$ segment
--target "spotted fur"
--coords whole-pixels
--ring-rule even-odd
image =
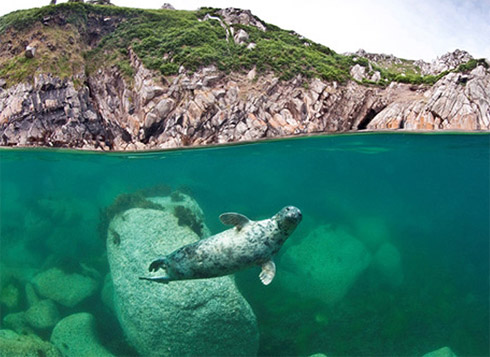
[[[302,219],[301,211],[295,207],[289,206],[284,208],[271,218],[260,221],[251,221],[240,215],[235,227],[210,237],[182,247],[167,255],[152,262],[149,271],[155,271],[161,268],[165,269],[167,275],[156,277],[141,277],[141,279],[164,283],[176,280],[201,279],[222,276],[234,273],[245,268],[257,265],[262,265],[271,260]],[[227,214],[226,222],[234,222],[230,217],[234,214]]]

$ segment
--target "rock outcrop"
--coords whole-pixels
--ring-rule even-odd
[[[410,96],[401,96],[395,99],[382,111],[372,118],[366,127],[373,130],[383,129],[434,130],[442,129],[451,130],[490,130],[490,75],[481,65],[468,74],[451,73],[441,79],[431,88],[418,94],[414,93]]]
[[[177,202],[169,197],[150,199],[161,206],[162,210],[134,208],[120,214],[113,219],[108,230],[107,244],[108,256],[114,288],[114,303],[117,316],[130,344],[143,356],[220,355],[255,355],[258,348],[258,333],[255,317],[250,307],[235,286],[233,278],[228,276],[217,278],[174,282],[166,285],[139,280],[138,277],[148,275],[148,266],[151,261],[199,238],[198,233],[209,234],[202,220],[202,212],[195,202],[187,196],[182,195]]]
[[[33,84],[27,83],[22,83],[6,90],[0,91],[0,122],[2,137],[2,145],[7,146],[15,145],[22,146],[61,146],[103,148],[110,148],[113,137],[113,132],[121,130],[105,123],[94,106],[94,101],[90,99],[89,89],[86,85],[77,89],[72,81],[62,80],[51,75],[39,75],[35,79]]]
[[[88,78],[88,86],[75,87],[74,83],[47,75],[37,76],[33,85],[23,83],[0,92],[0,141],[3,146],[57,146],[92,149],[119,150],[155,149],[249,141],[275,137],[330,132],[397,129],[410,130],[490,130],[490,72],[481,65],[469,73],[449,73],[433,86],[393,83],[387,87],[367,86],[352,81],[342,84],[314,79],[308,80],[298,77],[290,81],[280,81],[271,74],[258,76],[236,73],[225,75],[212,66],[204,68],[192,74],[183,73],[156,81],[153,73],[145,68],[135,54],[131,52],[131,63],[135,71],[134,86],[130,87],[116,67],[103,70]]]

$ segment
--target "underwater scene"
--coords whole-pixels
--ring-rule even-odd
[[[421,356],[440,349],[439,356],[489,356],[490,134],[378,134],[370,133],[296,138],[239,145],[155,152],[121,153],[82,152],[56,149],[0,149],[0,356],[183,356],[252,356]],[[150,263],[180,247],[232,228],[221,223],[219,217],[224,212],[238,212],[253,221],[270,219],[285,206],[299,207],[303,219],[275,256],[276,273],[269,286],[259,280],[260,266],[247,268],[233,275],[206,279],[172,281],[167,284],[138,279],[163,275],[163,271],[149,272]]]

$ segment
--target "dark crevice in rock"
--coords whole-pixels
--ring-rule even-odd
[[[154,124],[144,130],[144,136],[141,142],[147,145],[151,137],[158,137],[164,131],[165,127],[165,126],[162,122],[154,123]]]
[[[122,129],[122,139],[127,143],[131,142],[132,141],[132,137],[130,133],[127,131],[128,130]]]
[[[367,129],[368,124],[370,123],[379,112],[371,108],[365,116],[359,123],[357,127],[358,130],[363,130]]]

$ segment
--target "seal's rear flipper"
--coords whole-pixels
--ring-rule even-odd
[[[146,280],[150,281],[155,282],[166,284],[170,282],[172,280],[168,277],[165,276],[161,277],[139,277],[140,280]]]
[[[161,268],[164,268],[164,270],[167,266],[167,261],[165,257],[154,260],[151,264],[150,263],[149,270],[150,272],[154,272]]]
[[[271,259],[263,264],[262,265],[262,270],[260,274],[259,273],[259,277],[261,281],[264,285],[267,285],[271,283],[275,275],[276,269],[275,264]]]

